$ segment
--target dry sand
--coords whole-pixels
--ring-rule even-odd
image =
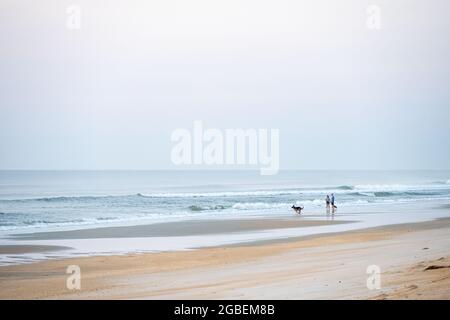
[[[138,255],[94,257],[47,261],[32,264],[0,267],[0,298],[5,299],[217,299],[434,299],[450,299],[450,218],[430,222],[377,228],[263,244],[202,249],[190,251],[143,254]],[[81,290],[73,291],[66,289],[66,267],[73,264],[81,266]],[[369,290],[366,285],[367,277],[366,270],[369,265],[378,265],[381,270],[381,290]]]

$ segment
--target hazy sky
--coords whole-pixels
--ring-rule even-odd
[[[155,169],[174,168],[170,161],[171,133],[176,128],[192,128],[193,120],[200,120],[209,128],[280,128],[280,160],[282,168],[311,169],[450,169],[450,2],[446,0],[398,0],[394,1],[328,0],[303,1],[295,0],[163,0],[103,0],[70,1],[56,0],[0,0],[0,169]],[[381,30],[372,30],[366,27],[367,8],[371,3],[381,8]],[[81,7],[81,30],[67,29],[67,7],[73,4]]]

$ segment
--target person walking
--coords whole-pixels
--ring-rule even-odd
[[[330,197],[327,193],[326,200],[326,210],[327,214],[329,214],[330,208],[330,204],[331,202]]]
[[[335,204],[335,197],[333,192],[331,195],[331,204],[333,214],[335,211],[336,208],[337,210],[337,206]]]

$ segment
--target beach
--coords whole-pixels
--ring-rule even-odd
[[[234,299],[244,302],[226,315],[282,318],[289,310],[282,307],[276,311],[242,300],[339,299],[373,300],[392,299],[450,299],[450,82],[449,1],[215,1],[40,1],[1,1],[0,108],[0,299],[188,299],[199,305],[203,299]],[[170,309],[172,318],[207,317],[205,313],[186,312]],[[164,303],[157,302],[144,313],[154,317]],[[302,315],[301,307],[294,303],[295,316]],[[222,315],[217,308],[207,314],[211,317]]]
[[[450,299],[450,219],[438,219],[433,221],[379,227],[332,234],[319,235],[302,238],[293,238],[279,241],[218,247],[184,251],[101,256],[50,260],[35,263],[0,267],[0,299],[7,299]],[[81,270],[81,290],[69,290],[66,286],[66,270],[69,265],[78,265]],[[380,269],[381,289],[368,290],[366,268],[371,265],[377,265]]]
[[[449,172],[361,172],[357,171],[339,172],[281,172],[277,177],[261,177],[249,172],[49,172],[0,172],[0,299],[435,299],[450,299],[450,195]],[[338,208],[334,213],[325,207],[326,194],[335,194]],[[291,209],[292,203],[304,207],[301,215]],[[74,278],[81,287],[73,286]]]

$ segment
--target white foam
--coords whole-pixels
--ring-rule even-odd
[[[354,188],[355,191],[366,192],[396,192],[419,191],[424,191],[431,190],[429,191],[444,189],[448,189],[448,187],[443,185],[435,184],[412,185],[398,184],[388,184],[372,185],[356,185]]]

